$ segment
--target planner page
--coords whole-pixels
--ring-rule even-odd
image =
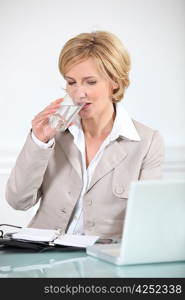
[[[19,232],[12,234],[12,238],[15,239],[32,241],[47,242],[53,241],[58,235],[58,231],[56,230],[43,229],[31,228],[21,228]]]
[[[94,244],[99,238],[99,236],[81,235],[77,235],[65,234],[59,237],[60,238],[55,239],[54,243],[57,245],[62,245],[69,246],[80,247],[85,248]]]

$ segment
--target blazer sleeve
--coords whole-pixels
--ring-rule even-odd
[[[163,176],[163,167],[165,155],[165,150],[164,141],[162,137],[158,131],[154,131],[154,133],[147,153],[144,158],[141,168],[140,173],[139,180],[144,180],[161,179]]]
[[[30,132],[22,149],[17,159],[14,167],[11,172],[6,185],[5,197],[10,206],[18,210],[26,210],[35,205],[42,195],[42,189],[41,187],[43,179],[48,163],[50,156],[53,152],[53,148],[43,149],[34,142],[31,137],[31,132]]]

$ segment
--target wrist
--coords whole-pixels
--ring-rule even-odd
[[[54,138],[48,139],[50,140],[41,138],[40,139],[35,135],[33,131],[31,133],[32,140],[40,147],[44,149],[52,148],[54,146],[55,142]]]
[[[40,136],[33,131],[33,129],[31,129],[32,136],[33,134],[36,138],[37,139],[41,142],[44,143],[48,143],[50,140],[51,139],[46,136],[42,136],[44,135]]]

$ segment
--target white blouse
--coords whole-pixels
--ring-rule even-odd
[[[127,112],[124,107],[122,103],[118,103],[115,107],[116,107],[116,115],[113,126],[112,130],[103,142],[95,156],[91,161],[87,169],[86,167],[85,144],[85,140],[79,116],[75,119],[75,124],[69,127],[69,131],[70,131],[74,138],[74,142],[81,154],[81,160],[83,176],[82,175],[83,181],[83,187],[79,198],[76,204],[74,211],[73,216],[68,227],[67,232],[69,234],[84,234],[83,217],[83,198],[85,193],[89,186],[94,172],[97,165],[103,154],[104,150],[110,143],[114,141],[120,136],[136,141],[140,141],[141,140],[137,132],[132,120]],[[54,147],[55,141],[54,137],[47,143],[42,142],[36,138],[36,137],[32,131],[32,138],[37,145],[45,149],[52,146]]]

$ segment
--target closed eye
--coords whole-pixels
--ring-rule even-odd
[[[96,81],[87,81],[87,84],[92,85],[94,85],[98,82]],[[68,85],[73,85],[77,82],[73,81],[75,82],[68,82]]]
[[[93,85],[97,83],[96,81],[88,81],[87,83],[91,85]]]
[[[69,85],[72,85],[76,82],[68,82]]]

